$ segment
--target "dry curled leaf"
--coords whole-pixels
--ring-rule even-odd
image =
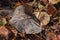
[[[56,3],[60,2],[60,0],[49,0],[49,3],[53,4],[57,4]]]
[[[47,25],[49,23],[50,19],[50,17],[47,12],[41,12],[39,16],[39,17],[41,21],[41,25],[44,26],[42,25]]]
[[[40,12],[42,13],[38,12],[34,12],[34,13],[38,20],[39,18],[41,26],[46,25],[49,23],[50,19],[50,14],[49,16],[47,12]]]
[[[20,6],[18,6],[15,10],[11,20],[10,21],[13,25],[19,32],[23,32],[23,31],[27,33],[25,34],[33,34],[41,32],[42,29],[39,24],[30,17],[28,19],[28,17],[25,12],[24,8],[26,8],[22,5]],[[16,15],[17,15],[17,16],[16,17]]]

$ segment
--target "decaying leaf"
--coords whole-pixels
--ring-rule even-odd
[[[59,14],[60,10],[59,12],[60,9],[59,5],[60,7],[60,0],[6,0],[8,1],[1,0],[0,5],[1,9],[0,7],[0,17],[1,15],[0,19],[1,19],[1,18],[2,16],[2,20],[1,20],[0,21],[0,40],[4,39],[3,40],[7,39],[5,40],[60,40],[60,12]],[[11,10],[10,8],[11,6]],[[13,12],[15,13],[12,13]]]
[[[56,34],[53,32],[48,32],[47,37],[47,39],[45,40],[57,40]]]
[[[47,12],[41,12],[39,16],[39,17],[41,21],[41,25],[44,26],[42,25],[47,25],[49,23],[50,19],[50,14],[49,16]]]
[[[40,12],[37,11],[39,10],[35,10],[33,14],[37,17],[35,18],[38,18]]]
[[[0,29],[0,38],[1,40],[4,39],[5,40],[6,39],[7,40],[8,38],[9,32],[6,27],[5,29],[5,26],[1,26]]]
[[[57,37],[58,40],[60,40],[60,34],[58,34]]]
[[[28,5],[33,6],[36,2],[36,0],[32,0],[34,1],[27,3]]]
[[[44,6],[39,3],[38,4],[38,8],[41,9],[44,7]]]
[[[19,6],[22,4],[19,2],[18,2],[14,5]]]
[[[19,6],[23,4],[21,3],[20,3],[19,1],[15,3],[14,6],[11,7],[15,9],[18,5]]]
[[[1,21],[0,22],[0,26],[4,26],[7,22],[5,18],[1,18],[3,19],[0,19]]]
[[[46,10],[47,8],[46,12],[47,11],[49,15],[53,16],[57,13],[57,9],[53,6],[54,5],[48,4]]]
[[[57,4],[56,3],[60,2],[60,0],[49,0],[49,3],[53,4]]]
[[[10,21],[15,27],[19,32],[23,32],[23,31],[27,33],[25,34],[33,34],[41,32],[42,29],[39,24],[30,17],[27,16],[24,9],[25,8],[22,4],[21,6],[17,7],[15,10],[11,20]]]
[[[25,8],[25,12],[28,14],[30,14],[34,11],[33,10],[32,6],[25,4],[24,3]]]
[[[13,11],[12,10],[2,9],[4,10],[0,10],[0,15],[5,18],[7,15],[12,16],[13,15]]]
[[[45,5],[49,2],[46,0],[40,0],[41,3]]]
[[[33,13],[36,15],[36,16],[40,21],[41,26],[46,25],[49,23],[50,19],[50,14],[49,16],[47,12],[40,12],[42,13],[38,12]]]
[[[5,18],[4,17],[2,21],[3,23],[4,26],[7,22]]]

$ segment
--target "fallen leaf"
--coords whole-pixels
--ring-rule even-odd
[[[0,29],[0,37],[3,36],[1,39],[8,39],[9,31],[8,32],[7,28],[4,27],[6,26],[1,26]],[[4,37],[6,38],[3,38]]]
[[[57,35],[58,40],[60,40],[60,34]]]
[[[57,12],[57,10],[53,5],[49,4],[48,4],[47,8],[46,8],[49,15],[50,15],[54,16]]]
[[[49,0],[49,3],[54,4],[58,4],[56,3],[60,2],[60,0]]]
[[[34,13],[38,20],[39,19],[40,20],[40,24],[41,26],[46,25],[49,23],[50,19],[50,14],[49,16],[47,12],[34,12]]]
[[[39,24],[40,23],[38,23],[30,17],[31,18],[27,18],[30,16],[27,16],[25,12],[24,7],[23,5],[19,6],[15,9],[15,10],[11,20],[10,21],[15,28],[20,32],[24,32],[23,31],[27,33],[25,34],[33,34],[38,33],[42,31],[42,29]],[[16,15],[17,15],[17,16],[16,17]]]
[[[47,40],[57,40],[56,34],[53,32],[48,32],[47,36]]]

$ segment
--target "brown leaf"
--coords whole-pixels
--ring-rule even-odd
[[[53,4],[57,4],[56,3],[60,2],[60,0],[49,0],[49,3]]]
[[[57,10],[53,5],[49,4],[48,3],[47,10],[48,14],[53,16],[54,15],[56,14]]]
[[[60,34],[57,35],[58,40],[60,40]]]
[[[21,4],[22,3],[18,2],[14,5],[16,6],[20,6]]]
[[[4,36],[6,40],[7,39],[9,34],[9,31],[3,26],[1,26],[0,29],[0,35],[2,36],[3,35],[2,39],[5,39],[3,38]],[[0,38],[1,38],[1,37],[0,36]]]
[[[48,32],[47,36],[47,40],[57,40],[56,34],[53,32]]]
[[[34,12],[34,13],[38,20],[39,18],[41,26],[46,25],[49,23],[50,19],[50,17],[47,12],[40,12],[42,13],[38,12]]]
[[[50,19],[50,17],[47,12],[41,12],[40,16],[39,14],[40,18],[42,27],[43,25],[47,25],[49,23]]]

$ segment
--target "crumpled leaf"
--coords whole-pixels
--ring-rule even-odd
[[[47,12],[41,12],[39,16],[41,23],[40,23],[43,27],[43,25],[47,25],[49,23],[50,19],[50,17]]]
[[[49,16],[47,12],[40,12],[42,13],[38,12],[34,12],[35,15],[40,21],[41,26],[46,25],[49,23],[50,19],[50,14]]]
[[[30,17],[25,14],[24,7],[23,5],[19,6],[15,9],[15,10],[11,20],[10,21],[15,28],[20,32],[24,32],[23,31],[27,33],[25,34],[33,34],[41,32],[42,29],[39,24]],[[29,17],[29,18],[28,19],[28,17]]]

